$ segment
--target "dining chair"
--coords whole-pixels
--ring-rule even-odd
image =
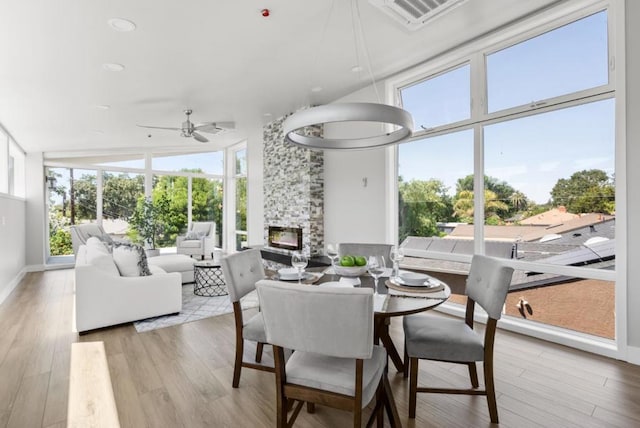
[[[487,396],[490,418],[493,423],[498,423],[498,415],[493,375],[493,358],[494,342],[497,323],[501,316],[506,297],[514,270],[506,265],[499,259],[474,254],[467,280],[465,293],[467,297],[466,315],[464,320],[447,318],[435,315],[417,315],[405,316],[403,322],[405,337],[405,377],[410,376],[409,417],[415,419],[417,392],[430,393],[482,395]],[[467,365],[473,389],[432,388],[418,387],[418,363],[420,359],[454,363]],[[486,311],[488,318],[483,338],[473,330],[474,324],[474,311],[476,303]],[[485,385],[485,390],[479,390],[478,378],[476,364],[479,360],[483,362]]]
[[[236,342],[233,380],[232,387],[237,388],[239,384],[242,367],[273,372],[275,368],[260,364],[262,357],[263,346],[266,340],[263,317],[263,312],[259,312],[248,320],[244,321],[240,299],[256,289],[256,282],[265,278],[265,273],[259,248],[242,251],[229,255],[221,260],[222,269],[230,299],[232,303],[235,322]],[[244,344],[245,340],[256,342],[256,350],[255,363],[243,361]]]
[[[270,280],[262,280],[257,283],[257,289],[264,318],[267,342],[273,345],[276,375],[277,427],[282,428],[292,426],[303,404],[312,405],[319,404],[353,412],[353,427],[361,427],[363,409],[375,396],[376,405],[369,418],[368,425],[376,418],[380,427],[383,423],[384,409],[388,403],[384,383],[386,374],[387,356],[385,347],[374,345],[373,290],[366,288],[335,288],[307,287]],[[285,364],[284,349],[294,350]],[[294,410],[288,420],[287,415],[290,408]]]
[[[338,252],[340,257],[344,255],[359,255],[367,257],[370,256],[383,256],[385,259],[385,263],[387,267],[392,267],[392,261],[390,257],[391,244],[353,243],[340,243]]]

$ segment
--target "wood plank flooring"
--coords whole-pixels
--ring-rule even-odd
[[[233,315],[225,315],[140,334],[129,324],[78,336],[73,330],[73,269],[29,274],[0,307],[0,427],[66,427],[71,343],[103,340],[121,427],[275,427],[275,387],[272,373],[243,369],[239,390],[231,387],[234,340]],[[500,427],[640,427],[640,367],[499,330],[497,335],[495,361]],[[390,381],[404,427],[491,427],[485,398],[476,397],[419,394],[416,420],[408,420],[408,382],[391,368]],[[444,386],[468,386],[467,369],[461,366],[421,362],[419,381]],[[350,413],[318,406],[315,414],[301,413],[295,427],[334,427],[351,426]],[[391,328],[392,336],[400,349],[402,343],[401,319],[394,319]],[[265,362],[271,358],[265,346]]]

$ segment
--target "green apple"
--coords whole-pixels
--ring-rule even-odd
[[[365,257],[361,256],[356,256],[354,261],[356,266],[365,266],[367,263],[367,261]]]
[[[341,257],[340,261],[340,265],[346,267],[351,267],[355,265],[355,261],[353,256],[348,255],[344,255],[346,256]]]

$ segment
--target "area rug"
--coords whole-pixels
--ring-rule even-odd
[[[180,313],[173,315],[160,316],[134,322],[134,326],[137,332],[144,332],[211,317],[233,312],[233,308],[230,299],[228,295],[211,297],[206,297],[194,295],[193,290],[193,284],[186,284],[182,286],[182,309]],[[244,297],[241,301],[242,308],[246,309],[258,306],[257,294],[253,292]]]

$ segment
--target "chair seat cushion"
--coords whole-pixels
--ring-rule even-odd
[[[311,353],[296,351],[291,356],[286,365],[286,375],[288,383],[326,390],[349,396],[355,396],[355,359],[331,357]],[[387,358],[386,350],[380,346],[374,346],[371,359],[364,360],[363,369],[363,392],[362,407],[366,406],[373,398],[386,364]]]
[[[462,320],[427,314],[428,315],[419,315],[405,316],[403,322],[407,352],[410,357],[443,361],[460,362],[482,361],[484,357],[483,339]]]
[[[265,330],[263,317],[261,312],[259,312],[251,318],[244,324],[243,329],[243,339],[250,340],[263,343],[267,343]]]
[[[201,246],[201,240],[183,240],[179,245],[180,247],[187,248],[200,248]]]

